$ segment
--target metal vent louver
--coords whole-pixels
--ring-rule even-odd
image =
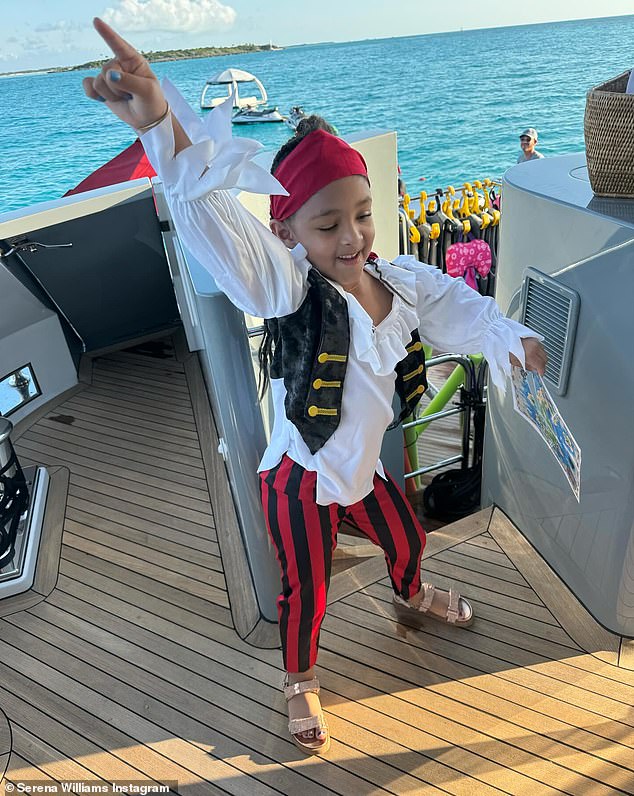
[[[566,390],[570,368],[579,308],[579,297],[576,292],[560,284],[552,278],[530,267],[526,273],[522,288],[522,299],[521,322],[545,337],[544,344],[548,354],[548,361],[545,376],[554,386],[556,393],[563,395]]]

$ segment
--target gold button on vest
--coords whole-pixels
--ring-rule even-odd
[[[335,416],[338,414],[338,410],[335,408],[323,408],[312,405],[308,407],[307,412],[310,417],[315,417],[319,415],[330,416]]]
[[[317,358],[319,363],[323,364],[329,361],[338,362],[344,362],[347,360],[347,356],[345,355],[330,354],[326,352],[321,352]]]

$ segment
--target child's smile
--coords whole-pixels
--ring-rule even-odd
[[[372,200],[368,180],[362,175],[352,175],[332,182],[313,195],[296,213],[284,222],[271,221],[272,230],[290,246],[301,243],[307,251],[308,260],[325,276],[337,282],[346,290],[350,291],[358,284],[363,268],[372,249],[375,233],[372,215]]]

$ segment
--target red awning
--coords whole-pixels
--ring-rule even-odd
[[[74,188],[68,191],[65,196],[71,195],[144,177],[154,177],[156,173],[147,158],[142,145],[137,138],[134,143],[87,177]]]

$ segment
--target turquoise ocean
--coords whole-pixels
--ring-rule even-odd
[[[363,41],[296,46],[277,51],[155,64],[156,74],[170,77],[200,115],[199,98],[205,81],[227,66],[242,68],[255,74],[264,84],[271,100],[284,114],[296,103],[327,118],[343,135],[362,130],[397,130],[400,166],[410,194],[486,177],[497,178],[517,159],[520,130],[531,125],[539,131],[539,150],[546,156],[583,151],[583,118],[586,90],[634,66],[634,16],[621,17]],[[10,76],[0,79],[0,213],[56,198],[134,141],[134,134],[101,105],[84,97],[80,81],[89,71]],[[285,124],[234,126],[234,133],[260,140],[267,149],[276,150],[292,132]]]

